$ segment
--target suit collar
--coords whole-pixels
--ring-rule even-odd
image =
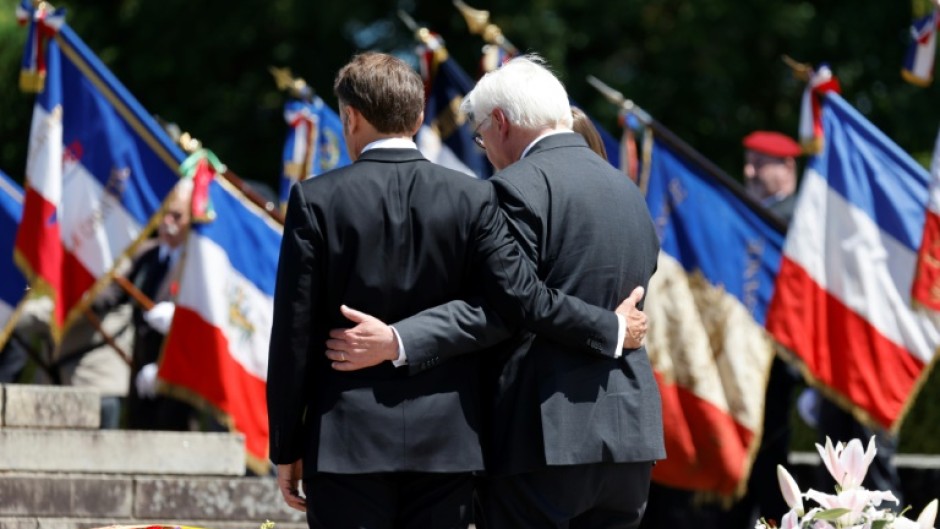
[[[545,151],[558,148],[573,147],[587,147],[587,144],[582,135],[572,132],[564,132],[566,133],[555,134],[544,137],[536,142],[528,151],[523,159],[539,152]]]
[[[388,163],[394,163],[425,160],[427,159],[416,149],[381,148],[379,149],[371,149],[362,153],[356,163],[363,161],[370,161]]]

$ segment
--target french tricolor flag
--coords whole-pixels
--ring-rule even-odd
[[[775,292],[767,318],[767,328],[779,343],[790,350],[810,375],[832,399],[860,412],[885,428],[896,430],[940,344],[940,329],[932,312],[919,310],[912,305],[912,285],[923,234],[930,178],[927,172],[838,95],[830,92],[822,97],[823,150],[809,160],[786,243]]]
[[[183,390],[182,395],[192,397],[218,411],[224,424],[245,435],[248,467],[262,474],[268,467],[268,425],[265,393],[268,349],[273,315],[273,298],[282,228],[267,212],[255,206],[223,179],[215,179],[210,183],[209,194],[215,213],[214,221],[193,226],[187,241],[173,322],[164,347],[158,377],[164,385]]]
[[[705,168],[702,158],[655,122],[646,201],[662,241],[657,271],[651,279],[644,309],[650,319],[647,349],[661,394],[667,458],[654,466],[652,480],[668,486],[731,497],[743,491],[761,436],[765,395],[774,348],[764,326],[784,243],[783,224],[749,201],[733,179]]]
[[[935,10],[929,14],[915,20],[910,30],[911,34],[911,40],[904,61],[902,76],[906,81],[919,86],[927,86],[932,82],[937,42],[937,30],[940,25],[940,10]]]
[[[75,317],[86,301],[85,294],[103,284],[119,259],[133,251],[133,246],[156,225],[156,215],[165,197],[178,180],[177,168],[183,157],[181,150],[170,142],[158,125],[66,24],[47,45],[45,86],[35,102],[30,136],[26,186],[22,219],[16,239],[17,262],[39,293],[51,295],[55,302],[53,327],[55,335]]]
[[[4,173],[0,170],[0,279],[0,336],[0,349],[4,345],[15,323],[14,314],[26,291],[26,281],[13,262],[13,243],[22,212],[23,192],[22,188]]]

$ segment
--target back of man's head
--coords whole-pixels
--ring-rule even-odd
[[[408,64],[390,55],[374,52],[367,52],[356,56],[338,72],[334,85],[334,92],[341,104],[356,108],[377,131],[384,134],[412,134],[418,125],[424,108],[424,85],[422,79]]]
[[[546,68],[543,60],[538,55],[525,55],[511,60],[498,69],[486,74],[465,98],[460,109],[469,116],[471,121],[479,123],[496,108],[501,108],[511,123],[525,129],[534,129],[562,127],[570,129],[572,125],[572,118],[568,96],[562,83]]]

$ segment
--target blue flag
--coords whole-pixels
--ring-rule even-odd
[[[0,170],[0,279],[0,313],[0,348],[2,348],[15,322],[14,313],[26,290],[26,280],[14,263],[14,244],[16,232],[22,212],[23,191],[21,187]]]
[[[650,283],[645,309],[651,321],[647,349],[659,383],[663,405],[664,433],[669,458],[654,467],[653,480],[669,486],[730,496],[745,483],[761,432],[767,377],[774,352],[763,326],[774,285],[784,241],[781,227],[759,213],[732,179],[706,169],[702,157],[664,133],[654,135],[647,195],[647,202],[662,242],[658,268]]]
[[[286,205],[290,188],[294,183],[351,163],[345,143],[341,118],[318,96],[312,96],[309,102],[298,99],[291,99],[286,103],[284,115],[289,127],[284,149],[282,176],[278,199],[282,205]]]

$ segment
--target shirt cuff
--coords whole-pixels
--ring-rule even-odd
[[[619,314],[616,314],[618,322],[618,335],[617,346],[614,352],[614,358],[620,358],[623,354],[623,347],[625,338],[626,326],[626,321],[625,317]]]
[[[398,332],[394,327],[390,327],[392,330],[398,343],[398,358],[392,362],[395,367],[399,367],[403,366],[408,365],[407,357],[405,353],[404,345]],[[621,348],[623,341],[623,332],[621,328]],[[618,318],[623,318],[618,315]]]

